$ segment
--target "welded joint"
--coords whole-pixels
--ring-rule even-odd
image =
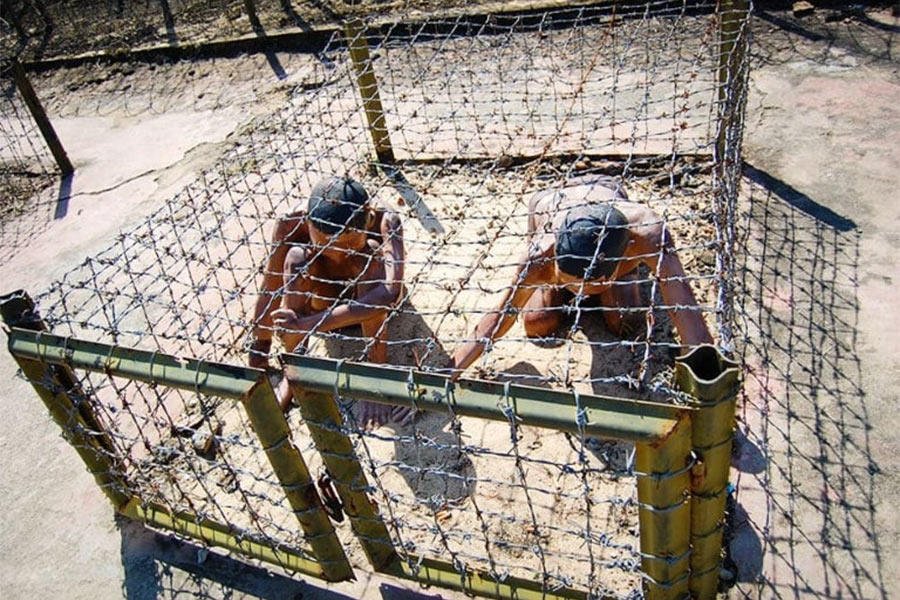
[[[733,441],[735,436],[734,435],[733,429],[730,429],[726,438],[720,441],[710,445],[704,446],[693,446],[694,452],[707,452],[721,447]]]
[[[290,442],[290,434],[287,434],[278,440],[267,446],[263,446],[262,448],[264,452],[268,452],[276,450],[280,448],[286,444]]]
[[[322,510],[322,507],[316,504],[308,508],[304,509],[293,510],[292,513],[297,516],[304,516],[311,515],[318,512]],[[282,486],[286,488],[289,486]]]
[[[707,569],[700,571],[694,571],[690,572],[690,576],[694,579],[701,578],[715,571],[719,571],[723,563],[721,557],[713,566]]]

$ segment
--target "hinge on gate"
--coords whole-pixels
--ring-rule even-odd
[[[318,477],[317,483],[320,493],[325,511],[332,520],[340,524],[344,519],[343,504],[338,496],[334,487],[332,477],[327,470]]]

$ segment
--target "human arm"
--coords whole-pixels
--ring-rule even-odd
[[[543,284],[551,283],[553,270],[552,257],[553,244],[546,242],[542,244],[532,244],[529,250],[520,261],[512,283],[505,291],[497,309],[485,315],[476,326],[470,339],[460,346],[454,354],[451,366],[453,370],[452,378],[456,378],[476,360],[481,356],[487,346],[494,340],[506,334],[513,325],[520,310],[525,306],[537,287]]]
[[[683,345],[690,346],[707,343],[713,343],[713,338],[709,331],[691,288],[675,247],[673,239],[662,222],[648,228],[638,238],[633,252],[640,252],[642,257],[641,261],[648,265],[656,274],[664,303],[668,306],[671,317]]]
[[[281,303],[281,295],[277,293],[283,284],[283,272],[286,257],[292,243],[303,240],[306,226],[303,213],[298,211],[277,220],[271,239],[272,248],[263,270],[259,294],[254,307],[248,363],[251,367],[262,368],[266,367],[273,331],[273,313],[278,310]]]

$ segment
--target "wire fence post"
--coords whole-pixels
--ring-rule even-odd
[[[21,95],[37,125],[59,168],[63,177],[70,175],[74,172],[74,168],[65,151],[49,119],[32,86],[26,75],[23,67],[17,58],[13,58],[10,63],[16,87]]]
[[[684,598],[688,592],[690,556],[690,515],[691,505],[689,501],[691,454],[691,420],[686,412],[670,432],[655,442],[636,443],[635,469],[637,476],[641,558],[644,594],[647,600],[674,600]]]
[[[733,124],[741,115],[742,99],[745,93],[746,78],[743,74],[746,50],[747,34],[744,28],[749,12],[749,0],[722,0],[719,9],[718,88],[718,129],[717,133],[715,162],[720,165],[726,158],[726,151],[729,147],[728,140]]]
[[[750,32],[749,22],[750,0],[722,0],[718,8],[718,33],[716,120],[716,137],[713,152],[712,180],[715,193],[713,199],[717,240],[716,259],[716,272],[719,279],[718,297],[716,303],[716,317],[719,327],[719,343],[722,348],[734,350],[734,259],[736,234],[735,227],[738,197],[740,189],[742,168],[742,144],[749,69],[747,62]]]
[[[297,367],[286,366],[286,375],[291,383],[291,389],[300,406],[300,410],[314,443],[322,458],[333,481],[346,513],[365,553],[376,571],[383,571],[398,558],[387,528],[376,507],[368,495],[370,486],[349,437],[342,429],[344,422],[335,398],[330,394],[308,392],[300,385],[292,381],[292,374],[296,373]]]
[[[273,389],[267,378],[263,378],[242,401],[252,427],[282,487],[290,505],[313,550],[315,557],[321,565],[325,578],[330,581],[343,581],[353,578],[353,572],[332,524],[324,508],[304,460],[292,442],[290,428],[279,405]]]
[[[690,589],[692,597],[701,600],[710,600],[716,597],[721,566],[725,510],[729,482],[736,399],[740,384],[738,363],[728,359],[713,345],[701,345],[676,360],[676,381],[681,389],[693,396],[697,410],[693,413],[691,441],[696,461],[691,473],[691,575]]]
[[[377,157],[382,164],[392,164],[395,160],[385,116],[378,89],[378,85],[369,51],[365,24],[359,19],[354,19],[346,22],[344,28],[351,59],[356,70],[358,87],[363,102],[371,136],[373,140]]]
[[[82,389],[72,370],[68,366],[47,364],[37,360],[25,359],[11,352],[14,359],[63,432],[63,436],[73,447],[84,462],[103,492],[118,510],[130,500],[126,485],[120,479],[118,474],[124,472],[117,463],[117,456],[110,438],[94,414],[88,397]],[[34,301],[22,290],[0,297],[0,314],[6,326],[41,332],[48,330],[37,313]]]

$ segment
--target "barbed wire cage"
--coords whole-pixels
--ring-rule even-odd
[[[669,310],[701,310],[722,349],[730,350],[735,208],[739,182],[748,27],[747,5],[660,1],[550,10],[509,17],[435,19],[374,25],[353,21],[319,53],[319,63],[279,111],[248,127],[218,162],[141,223],[35,298],[42,323],[19,294],[4,303],[7,323],[45,332],[12,329],[9,347],[110,497],[128,515],[294,570],[339,581],[361,566],[492,597],[541,598],[606,598],[714,596],[718,580],[737,368],[708,346],[675,363],[682,346],[672,331]],[[534,344],[518,324],[477,362],[472,372],[487,382],[449,382],[446,375],[452,351],[471,338],[475,322],[498,306],[526,246],[529,197],[598,175],[614,178],[632,200],[651,207],[670,232],[699,305],[693,308],[665,305],[654,272],[640,271],[645,329],[624,340],[603,328],[600,307],[575,307],[567,326],[548,347]],[[404,215],[405,287],[385,324],[389,368],[364,365],[371,341],[358,328],[314,333],[306,355],[287,355],[275,344],[268,374],[245,367],[263,266],[272,252],[271,232],[278,217],[304,205],[315,182],[330,174],[353,176],[377,200]],[[414,422],[368,430],[357,423],[353,399],[420,407]],[[281,417],[271,385],[286,372],[301,408]],[[332,478],[352,527],[330,525],[341,516],[327,480]]]

